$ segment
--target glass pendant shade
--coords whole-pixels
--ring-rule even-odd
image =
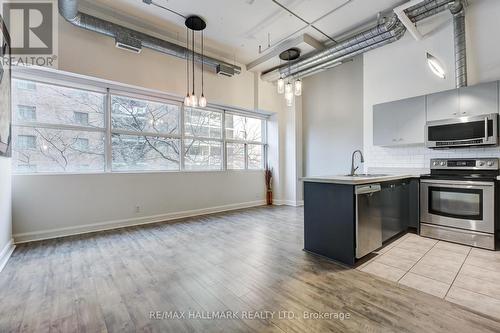
[[[290,107],[293,105],[293,94],[288,94],[290,95],[285,95],[286,104],[289,108]]]
[[[192,94],[190,98],[190,106],[193,107],[197,107],[198,105],[198,99],[196,95],[194,94]]]
[[[283,94],[285,90],[285,83],[283,78],[280,78],[277,82],[277,88],[278,94]]]
[[[207,106],[207,100],[203,94],[202,94],[201,98],[199,100],[199,106],[203,108]]]
[[[189,107],[190,105],[191,107],[191,101],[189,93],[188,96],[187,94],[184,100],[184,105]]]
[[[295,96],[301,96],[302,92],[302,81],[299,79],[294,82],[294,92]]]
[[[286,82],[285,89],[285,95],[293,94],[292,88],[292,84],[289,82],[287,84]]]

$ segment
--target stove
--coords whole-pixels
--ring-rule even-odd
[[[495,234],[497,223],[497,178],[500,174],[499,158],[482,158],[478,159],[431,159],[431,173],[421,177],[420,188],[420,234],[423,236],[450,241],[462,244],[494,250],[496,241]]]

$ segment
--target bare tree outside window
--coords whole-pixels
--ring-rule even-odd
[[[14,125],[13,132],[14,141],[23,142],[24,138],[29,137],[33,138],[36,144],[28,146],[21,144],[14,145],[14,169],[19,172],[77,172],[82,170],[89,171],[104,171],[104,123],[105,95],[100,93],[52,85],[19,80],[15,80],[13,92],[13,104],[18,106],[19,113]],[[88,115],[87,122],[83,124],[76,121],[74,115],[75,111]],[[64,126],[76,126],[83,128],[80,130],[64,129]]]
[[[180,170],[180,141],[177,137],[180,133],[180,105],[161,103],[120,96],[112,96],[112,128],[113,132],[112,141],[112,169],[117,171],[158,170]],[[137,135],[122,134],[119,130],[137,133]],[[140,135],[144,133],[158,134],[158,136],[146,135]]]
[[[250,116],[212,109],[183,108],[181,103],[160,98],[137,97],[99,92],[100,88],[89,86],[88,90],[32,81],[15,79],[13,83],[12,104],[16,114],[13,120],[13,143],[14,173],[25,173],[131,171],[225,170],[264,169],[265,120]],[[111,121],[107,122],[107,115]],[[110,103],[108,108],[108,95]]]

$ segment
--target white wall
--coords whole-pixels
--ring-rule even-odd
[[[23,241],[142,222],[164,220],[176,217],[263,204],[265,197],[264,174],[261,170],[235,172],[165,173],[73,175],[18,175],[13,177],[13,229],[15,241]],[[186,94],[185,61],[145,49],[139,56],[116,48],[112,39],[95,33],[78,29],[60,19],[59,27],[59,69],[80,74],[87,75],[181,95]],[[243,70],[243,74],[230,78],[219,77],[213,74],[206,74],[205,93],[209,101],[249,109],[262,109],[280,114],[282,103],[272,84],[262,82],[252,73]],[[272,147],[278,169],[282,165],[278,143]],[[282,140],[276,131],[277,141]],[[275,127],[279,129],[280,123],[276,122]],[[140,212],[135,212],[139,204]]]
[[[362,57],[356,57],[354,61],[313,76],[304,79],[304,90],[302,107],[303,111],[302,117],[304,164],[304,176],[310,176],[350,173],[351,155],[354,150],[363,148],[363,62]]]
[[[443,151],[430,150],[420,146],[392,148],[373,147],[373,127],[372,105],[405,98],[455,88],[454,78],[453,31],[451,14],[445,12],[419,25],[419,29],[427,35],[424,40],[417,42],[408,33],[398,42],[364,54],[364,147],[367,157],[366,167],[385,167],[428,168],[430,159],[436,157],[473,157],[500,156],[500,148],[447,150]],[[500,0],[473,0],[467,8],[466,17],[469,85],[500,79],[500,44],[493,41],[500,28]],[[447,68],[447,78],[443,80],[439,79],[431,73],[426,64],[425,55],[427,51],[440,59]]]
[[[0,271],[1,271],[6,260],[13,249],[12,238],[12,224],[11,213],[12,209],[11,190],[11,159],[0,157]]]
[[[14,216],[14,234],[16,241],[48,237],[121,225],[163,220],[190,215],[258,205],[263,203],[265,191],[263,171],[252,171],[246,172],[230,171],[228,172],[200,172],[128,174],[48,175],[14,176],[13,206]],[[139,205],[139,212],[135,211]]]
[[[1,271],[13,249],[12,238],[12,221],[11,214],[12,210],[11,191],[11,159],[9,158],[0,157],[0,271]],[[0,9],[3,5],[3,0],[0,0]]]

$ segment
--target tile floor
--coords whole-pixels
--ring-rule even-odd
[[[379,276],[439,297],[496,318],[500,318],[500,251],[490,251],[426,238],[413,234],[407,234],[378,251],[373,258],[356,268],[358,269]]]

